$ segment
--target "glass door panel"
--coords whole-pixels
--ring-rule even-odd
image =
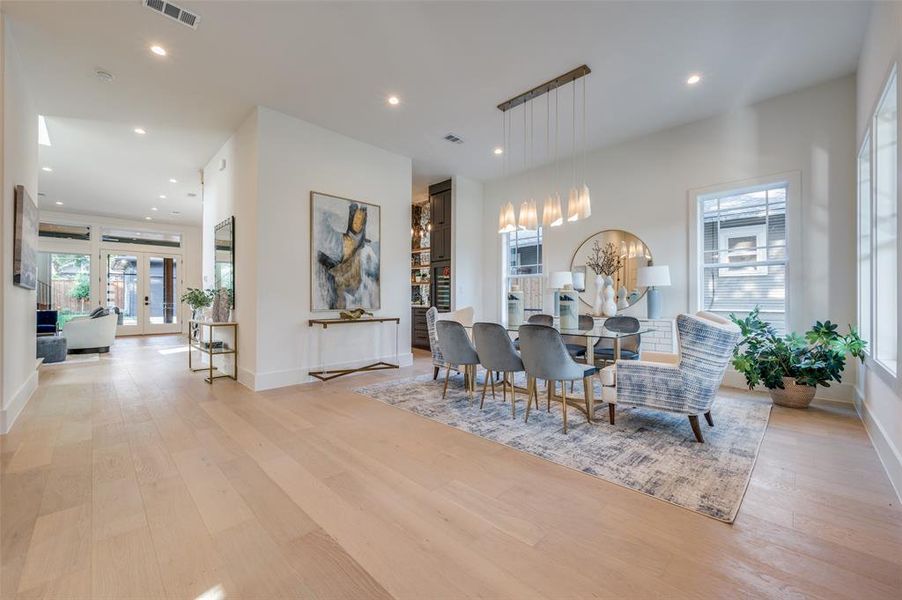
[[[108,308],[117,307],[120,312],[120,319],[116,334],[138,334],[143,332],[141,319],[142,313],[142,307],[140,302],[142,283],[138,270],[140,256],[136,254],[107,253],[105,258],[106,272],[106,304]]]
[[[145,333],[179,332],[180,328],[178,316],[179,302],[179,256],[151,255],[146,255],[146,270],[147,282],[144,302],[146,310]]]

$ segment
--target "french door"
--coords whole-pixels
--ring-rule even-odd
[[[106,303],[108,307],[117,306],[120,312],[120,319],[116,335],[132,335],[162,333],[176,333],[182,330],[179,315],[179,301],[182,276],[182,261],[180,255],[142,252],[119,252],[107,251],[102,254],[103,264],[104,288],[106,292]]]

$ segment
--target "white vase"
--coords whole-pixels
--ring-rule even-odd
[[[623,284],[619,289],[617,295],[617,306],[619,310],[627,309],[630,305],[628,297],[628,292],[625,286]]]
[[[603,315],[607,317],[614,317],[617,313],[617,305],[615,299],[615,293],[613,285],[613,281],[610,277],[606,277],[604,281],[603,296],[604,299],[602,309]]]
[[[605,278],[602,274],[597,274],[595,277],[595,295],[593,305],[593,316],[603,316],[604,297],[603,292],[604,292]]]

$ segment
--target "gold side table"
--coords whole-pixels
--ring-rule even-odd
[[[216,322],[189,320],[188,349],[188,356],[189,368],[192,372],[209,371],[209,375],[203,380],[212,385],[214,379],[225,378],[237,379],[237,359],[238,353],[237,322]],[[214,356],[222,356],[224,355],[233,355],[233,374],[224,373],[214,376],[214,372],[219,370],[214,364]],[[233,346],[229,347],[226,341],[214,339],[214,331],[218,328],[223,329],[232,328]],[[209,364],[203,367],[193,368],[192,358],[195,350],[207,355]]]

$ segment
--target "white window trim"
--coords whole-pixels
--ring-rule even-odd
[[[877,310],[877,261],[876,250],[877,246],[876,231],[877,212],[876,193],[876,148],[874,124],[880,105],[886,96],[889,83],[892,78],[896,78],[897,139],[896,158],[896,175],[897,233],[896,237],[897,265],[902,264],[902,210],[902,187],[899,180],[902,175],[902,117],[902,82],[899,78],[897,64],[892,63],[886,73],[880,93],[873,102],[868,120],[869,125],[866,129],[859,150],[867,140],[870,145],[870,184],[871,222],[870,234],[871,250],[871,333],[866,363],[888,386],[898,392],[902,392],[902,371],[899,367],[902,362],[902,336],[898,332],[902,319],[902,277],[897,277],[897,322],[897,345],[896,372],[894,372],[876,357],[875,347],[877,331],[880,325]],[[856,229],[856,248],[858,245],[858,233]],[[856,167],[856,189],[858,184]]]
[[[869,270],[868,277],[869,299],[869,320],[866,335],[868,346],[865,352],[868,359],[873,359],[873,344],[876,316],[876,299],[874,294],[876,270],[874,230],[875,224],[875,215],[873,193],[874,158],[873,153],[873,147],[870,126],[866,130],[856,158],[856,247],[857,251],[856,272],[858,289],[856,295],[857,315],[857,325],[860,333],[864,333],[861,328],[862,319],[861,298],[862,275],[861,271],[862,241],[861,235],[862,225],[860,220],[862,201],[860,179],[860,162],[862,155],[866,152],[868,156],[868,212],[869,221],[867,225],[869,246]]]
[[[704,234],[699,218],[700,197],[727,192],[740,192],[745,188],[755,188],[783,183],[787,185],[786,204],[786,276],[785,325],[787,331],[803,331],[807,326],[802,322],[799,307],[804,305],[803,290],[801,207],[802,189],[800,171],[789,171],[782,173],[722,183],[688,190],[687,199],[689,218],[689,253],[688,260],[689,268],[688,305],[693,313],[702,309],[704,279],[700,275],[701,264],[699,258],[703,246]]]

